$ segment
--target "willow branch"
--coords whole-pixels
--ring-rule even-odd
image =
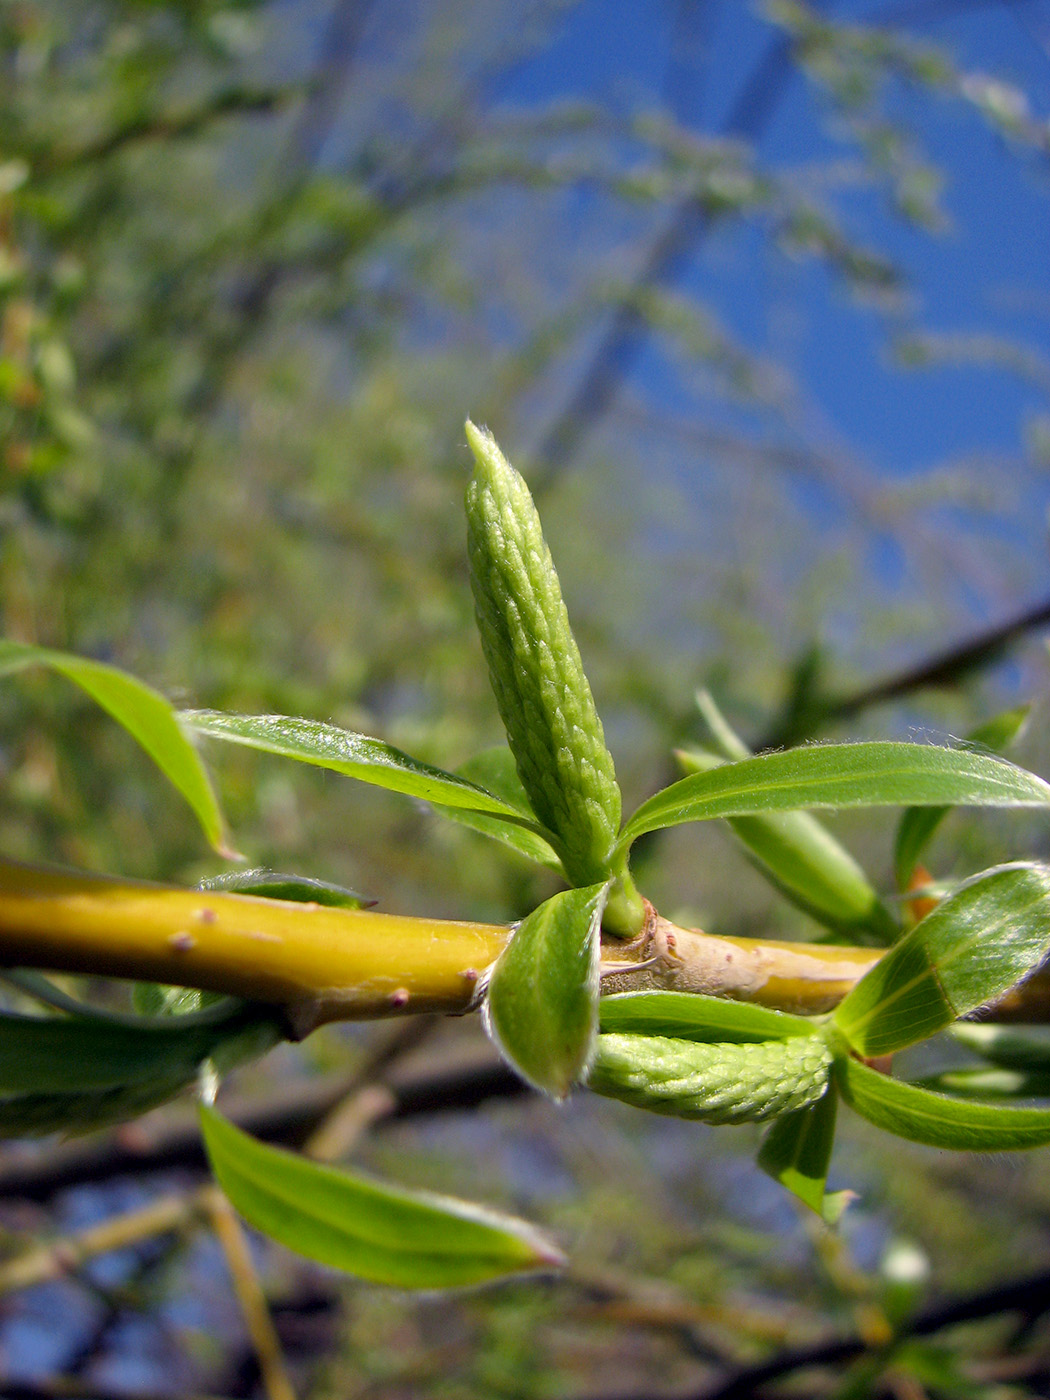
[[[330,908],[238,894],[197,891],[0,861],[0,964],[161,982],[216,991],[283,1008],[292,1035],[303,1036],[326,1022],[433,1013],[463,1014],[476,1008],[479,982],[505,946],[511,930],[507,926]],[[649,908],[643,933],[628,943],[610,937],[603,949],[603,992],[656,988],[720,996],[805,1015],[830,1011],[881,956],[881,950],[713,935],[674,925]],[[1050,1009],[1050,978],[1038,974],[996,1008],[997,1019],[1043,1020]]]
[[[197,987],[283,1007],[294,1033],[303,1035],[325,1022],[433,1012],[459,1015],[474,1008],[479,980],[505,946],[510,930],[503,926],[329,908],[237,894],[193,891],[0,861],[0,964],[147,980]],[[823,1012],[837,1003],[880,955],[877,951],[715,936],[677,927],[651,911],[645,930],[630,944],[611,939],[604,965],[606,991],[655,987],[725,996],[798,1012]]]

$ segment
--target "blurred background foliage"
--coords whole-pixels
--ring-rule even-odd
[[[956,733],[1017,699],[1038,699],[1023,758],[1045,773],[1046,476],[1050,465],[1050,262],[1046,230],[1050,11],[1045,4],[586,3],[582,0],[326,0],[0,0],[0,605],[4,635],[112,660],[188,704],[329,718],[452,768],[501,736],[473,626],[464,562],[465,415],[489,424],[534,487],[630,807],[672,776],[671,748],[699,733],[692,692],[705,683],[750,740]],[[270,1254],[263,1264],[313,1362],[303,1383],[315,1395],[701,1395],[737,1366],[835,1334],[879,1342],[889,1313],[1050,1264],[1045,1155],[974,1165],[856,1133],[842,1150],[843,1178],[864,1193],[838,1245],[819,1238],[755,1174],[735,1135],[638,1118],[586,1099],[567,1113],[531,1101],[387,1129],[357,1153],[394,1174],[531,1211],[558,1229],[578,1262],[568,1282],[423,1303],[352,1287],[332,1323],[332,1281]],[[511,855],[388,794],[247,753],[213,754],[239,846],[253,861],[349,884],[393,910],[510,920],[552,889]],[[0,846],[6,855],[188,882],[216,872],[189,817],[114,725],[44,674],[0,689]],[[250,1393],[255,1377],[221,1301],[207,1241],[196,1238],[25,1297],[2,1334],[14,1378],[40,1386],[54,1370],[119,1391]],[[816,933],[775,901],[718,833],[685,829],[640,853],[639,882],[665,913],[729,932]],[[1005,1374],[1009,1329],[993,1317],[948,1350],[935,1343],[815,1376],[820,1394],[1040,1395],[1040,1372]],[[1048,847],[1038,824],[953,818],[937,847],[938,876]],[[126,1182],[17,1208],[8,1223],[66,1227],[154,1190]],[[346,1073],[369,1037],[328,1031],[273,1077]],[[888,889],[888,820],[836,823]],[[68,1354],[42,1349],[32,1321],[60,1302],[69,1318]],[[444,1029],[443,1054],[472,1054],[474,1028]],[[998,244],[1015,248],[1014,281],[980,259]],[[1037,1313],[1024,1336],[1026,1355],[1047,1355]],[[310,1303],[328,1321],[311,1343]]]

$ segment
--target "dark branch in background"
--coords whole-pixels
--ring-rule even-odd
[[[534,492],[542,491],[578,448],[579,444],[610,405],[623,378],[630,372],[642,349],[650,326],[637,304],[638,295],[678,276],[712,227],[713,219],[701,198],[691,196],[678,204],[653,242],[622,304],[615,310],[573,392],[530,453],[536,464],[529,476]],[[721,131],[724,138],[755,140],[768,122],[792,74],[790,38],[780,37],[771,42],[739,93]]]
[[[283,185],[259,218],[256,234],[263,237],[277,227],[313,175],[334,126],[358,50],[372,0],[336,0],[319,42],[319,57],[308,97],[289,135],[278,165]],[[199,377],[197,391],[185,406],[187,416],[204,415],[214,408],[224,390],[226,377],[233,360],[268,311],[274,295],[289,269],[284,260],[264,259],[243,286],[235,301],[233,327],[214,344],[208,357],[208,371]]]
[[[200,105],[178,114],[144,114],[89,144],[43,152],[32,159],[34,177],[43,178],[105,160],[130,146],[146,142],[190,137],[198,134],[214,121],[226,116],[272,114],[305,95],[303,84],[293,84],[283,88],[255,90],[239,86],[224,89]]]
[[[1050,1311],[1050,1272],[1045,1271],[1031,1277],[952,1300],[925,1311],[900,1329],[895,1340],[896,1344],[918,1337],[928,1337],[952,1326],[1015,1311],[1031,1322]],[[764,1386],[777,1382],[802,1369],[841,1364],[869,1353],[870,1349],[857,1337],[785,1352],[765,1363],[741,1370],[715,1388],[690,1396],[688,1400],[754,1400]]]
[[[763,749],[790,745],[808,737],[825,724],[850,718],[875,705],[904,697],[924,689],[953,687],[976,671],[994,663],[1015,643],[1040,626],[1050,624],[1050,598],[1011,619],[891,676],[854,692],[841,695],[822,693],[819,670],[820,659],[817,651],[807,654],[796,669],[794,687],[781,715],[757,746]]]

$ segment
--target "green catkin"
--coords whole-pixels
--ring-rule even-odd
[[[664,1037],[627,1034],[604,1034],[598,1037],[598,1048],[587,1086],[592,1090],[654,1112],[717,1124],[729,1124],[767,1120],[816,1102],[826,1091],[831,1061],[830,1050],[819,1036],[796,1036],[783,1040],[741,1044],[699,1043]]]
[[[537,512],[525,482],[504,457],[491,435],[468,422],[466,431],[477,466],[467,492],[468,548],[477,620],[492,685],[518,773],[536,815],[554,836],[570,882],[578,886],[601,882],[614,873],[610,862],[620,824],[621,800],[613,766]]]

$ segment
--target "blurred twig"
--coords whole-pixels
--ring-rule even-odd
[[[200,1202],[223,1252],[229,1273],[256,1356],[267,1400],[296,1400],[268,1303],[253,1262],[246,1234],[232,1207],[218,1187],[208,1186],[199,1194]]]
[[[1050,623],[1050,599],[1046,599],[1002,623],[981,632],[944,651],[938,652],[899,672],[853,692],[837,695],[821,692],[818,672],[809,676],[807,685],[790,698],[784,711],[758,745],[759,749],[790,745],[812,735],[820,725],[851,717],[875,705],[906,696],[922,689],[952,687],[977,670],[994,663],[1013,644],[1037,628]]]

